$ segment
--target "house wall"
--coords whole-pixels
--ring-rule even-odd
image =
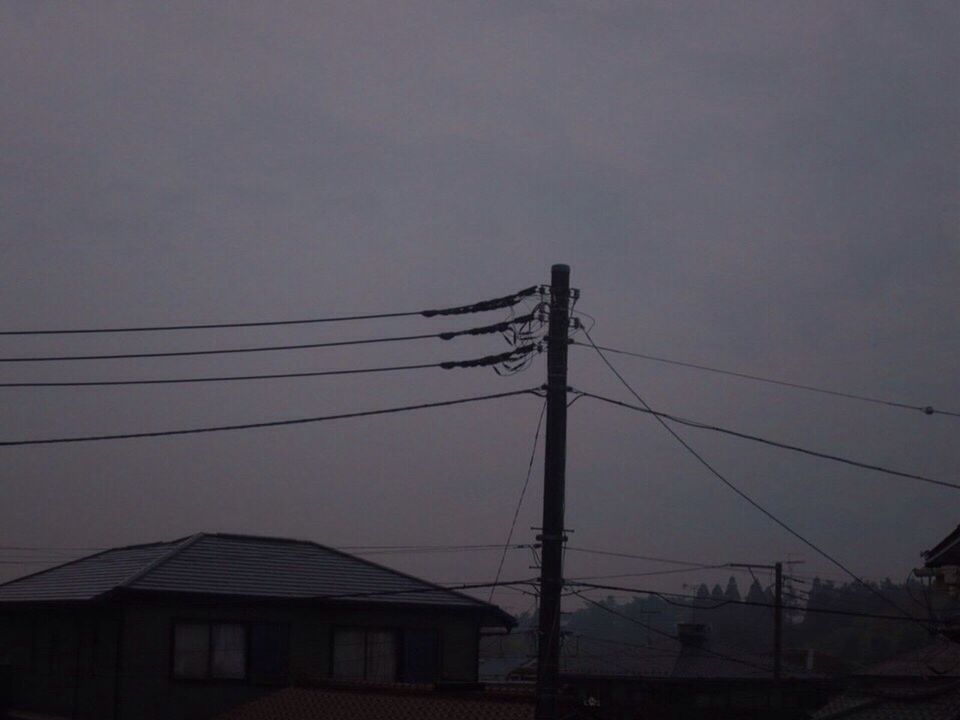
[[[162,602],[158,600],[117,607],[5,610],[0,615],[0,666],[8,667],[10,706],[71,717],[101,720],[143,720],[162,719],[200,720],[275,689],[275,683],[239,681],[185,681],[172,678],[172,628],[177,620],[280,623],[289,627],[289,664],[287,677],[282,682],[299,677],[325,677],[331,674],[332,638],[335,627],[353,627],[436,630],[439,634],[440,681],[473,681],[477,680],[478,632],[477,620],[468,613],[394,608],[310,608],[268,604],[199,604]]]
[[[69,717],[110,718],[115,680],[119,618],[117,611],[106,609],[32,609],[13,611],[5,610],[0,615],[0,665],[6,665],[8,678],[6,702],[12,707],[28,708]]]
[[[177,718],[183,720],[200,720],[273,690],[275,685],[250,681],[180,680],[172,678],[172,634],[175,621],[265,622],[289,625],[289,679],[301,676],[326,677],[331,673],[332,630],[337,627],[402,628],[434,629],[440,632],[440,680],[473,681],[477,680],[478,630],[476,618],[464,613],[407,609],[293,607],[273,604],[174,604],[156,601],[127,605],[122,633],[123,667],[118,720],[144,720]]]
[[[477,680],[478,626],[474,615],[452,611],[378,608],[297,607],[274,604],[202,604],[154,600],[109,607],[65,609],[30,609],[0,612],[0,664],[11,667],[10,706],[70,717],[98,720],[201,720],[275,689],[276,683],[244,681],[186,681],[172,678],[172,634],[175,621],[277,622],[289,626],[289,668],[281,684],[298,677],[326,677],[331,673],[332,639],[335,627],[353,627],[436,630],[439,634],[440,681],[473,681]]]

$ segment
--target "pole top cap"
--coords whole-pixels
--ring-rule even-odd
[[[553,264],[551,270],[554,272],[562,272],[569,273],[570,269],[570,266],[566,264]]]

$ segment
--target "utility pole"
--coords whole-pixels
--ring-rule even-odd
[[[782,662],[782,634],[783,612],[783,562],[777,562],[773,565],[766,565],[750,563],[727,563],[725,567],[737,568],[760,569],[773,570],[775,574],[774,607],[774,665],[773,672],[775,680],[781,680]],[[802,560],[787,561],[787,565],[803,564]]]
[[[536,682],[536,720],[556,720],[559,687],[560,619],[563,544],[565,540],[564,517],[567,404],[567,370],[570,287],[569,283],[570,269],[568,265],[557,264],[552,266],[550,293],[546,398],[546,426],[542,532],[538,538],[542,543],[540,591],[537,677]]]
[[[782,618],[783,612],[782,593],[783,585],[782,562],[775,562],[775,566],[774,629],[774,679],[778,681],[781,679],[782,647]]]

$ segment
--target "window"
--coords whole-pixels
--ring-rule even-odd
[[[421,683],[435,682],[439,674],[439,635],[435,629],[409,629],[402,631],[390,629],[337,628],[333,634],[332,663],[332,676],[336,678],[384,682],[393,682],[399,679],[404,682]]]
[[[337,678],[387,682],[392,682],[397,679],[398,657],[397,633],[393,630],[373,629],[335,629],[333,637],[333,652],[332,675]]]
[[[32,669],[33,661],[34,636],[36,632],[36,622],[11,615],[0,618],[0,666],[6,665],[23,670]]]
[[[270,623],[257,623],[250,626],[249,651],[248,667],[250,680],[255,683],[268,684],[285,684],[288,680],[289,638],[289,628],[286,624]]]
[[[214,679],[241,680],[246,678],[247,652],[247,629],[245,625],[234,623],[208,623],[190,622],[176,624],[174,628],[173,649],[173,676],[179,679]]]
[[[436,630],[426,629],[409,629],[404,631],[403,638],[403,649],[402,678],[404,682],[417,683],[432,683],[438,679],[439,671],[439,635]]]

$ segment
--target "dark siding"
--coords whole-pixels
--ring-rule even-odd
[[[439,676],[445,679],[476,680],[475,638],[478,624],[476,616],[443,610],[316,608],[231,604],[209,605],[165,604],[158,601],[129,607],[124,635],[124,678],[120,720],[203,720],[242,702],[276,690],[276,683],[299,677],[325,678],[329,675],[332,627],[396,628],[402,632],[410,628],[439,639],[441,646]],[[258,637],[257,627],[288,628],[284,638],[264,628],[262,637],[275,657],[287,649],[289,673],[283,678],[262,672],[251,663],[249,681],[181,681],[172,679],[171,671],[171,629],[177,620],[242,622],[248,624],[251,642]]]

